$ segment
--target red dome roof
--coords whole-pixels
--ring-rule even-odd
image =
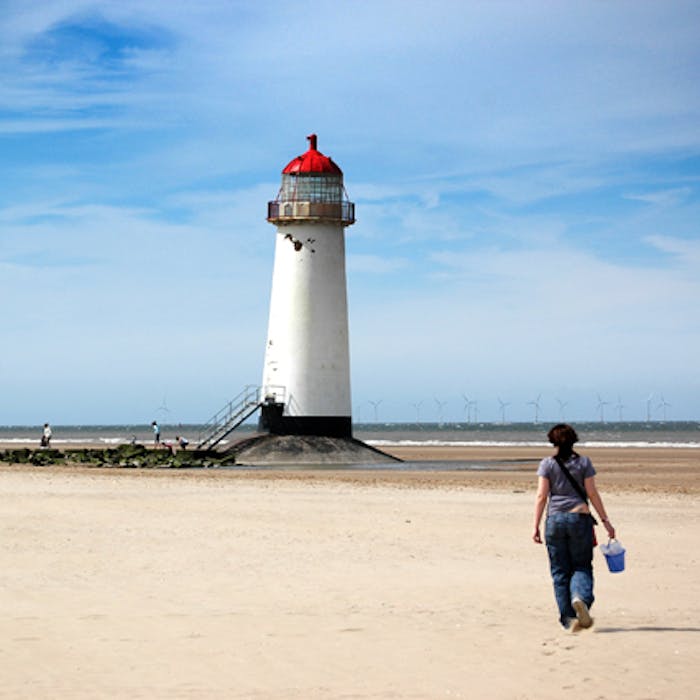
[[[342,171],[330,158],[322,154],[316,147],[317,137],[315,133],[307,137],[310,143],[310,147],[308,151],[302,155],[296,157],[283,169],[282,174],[297,174],[316,173],[320,174],[325,173],[342,176]]]

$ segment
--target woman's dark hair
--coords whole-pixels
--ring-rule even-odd
[[[547,436],[551,444],[557,447],[567,446],[572,447],[578,440],[578,436],[574,428],[567,424],[560,423],[556,425],[549,430]]]

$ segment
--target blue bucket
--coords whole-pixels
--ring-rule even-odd
[[[626,551],[617,540],[612,540],[607,544],[601,544],[600,548],[605,557],[609,571],[613,573],[618,573],[624,571],[625,567],[625,553]]]

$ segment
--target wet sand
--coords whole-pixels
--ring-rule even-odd
[[[413,485],[429,488],[440,486],[479,488],[532,488],[536,479],[535,473],[540,460],[551,451],[546,447],[524,447],[480,446],[476,447],[452,446],[395,446],[381,446],[384,451],[403,460],[404,464],[369,469],[316,467],[311,469],[266,467],[257,469],[239,467],[229,470],[177,470],[185,478],[223,478],[306,481],[330,480],[361,484],[384,484],[405,487]],[[616,492],[640,492],[700,494],[700,448],[636,447],[582,447],[579,452],[590,456],[598,472],[597,482],[605,490]],[[83,465],[52,466],[53,470],[93,469]],[[144,470],[141,475],[157,477],[170,470]],[[0,450],[14,449],[18,446],[0,442]],[[90,449],[91,445],[73,444],[70,449]]]
[[[662,492],[700,494],[700,448],[665,448],[595,447],[580,446],[579,451],[590,457],[598,473],[597,482],[603,489],[616,492]],[[504,487],[531,486],[540,460],[551,452],[547,448],[521,447],[411,447],[385,448],[393,455],[408,461],[435,461],[476,463],[484,467],[483,471],[468,474],[464,477],[467,483],[482,487]],[[494,475],[488,470],[500,470]]]
[[[530,542],[534,473],[542,451],[504,448],[413,451],[391,448],[396,455],[430,461],[485,462],[474,469],[441,472],[398,470],[103,469],[80,467],[0,466],[0,520],[2,524],[0,622],[1,698],[437,698],[441,697],[556,698],[573,693],[598,698],[695,698],[700,677],[695,661],[700,653],[700,570],[697,559],[700,519],[698,450],[589,449],[610,515],[628,552],[626,572],[611,575],[596,551],[596,623],[592,631],[567,636],[558,626],[544,548]]]

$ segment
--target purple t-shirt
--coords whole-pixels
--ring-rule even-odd
[[[547,457],[540,462],[537,474],[548,479],[550,484],[550,494],[547,513],[568,512],[583,502],[581,498],[553,457]],[[569,458],[565,463],[567,468],[585,493],[584,479],[596,475],[595,470],[589,458],[577,455]]]

